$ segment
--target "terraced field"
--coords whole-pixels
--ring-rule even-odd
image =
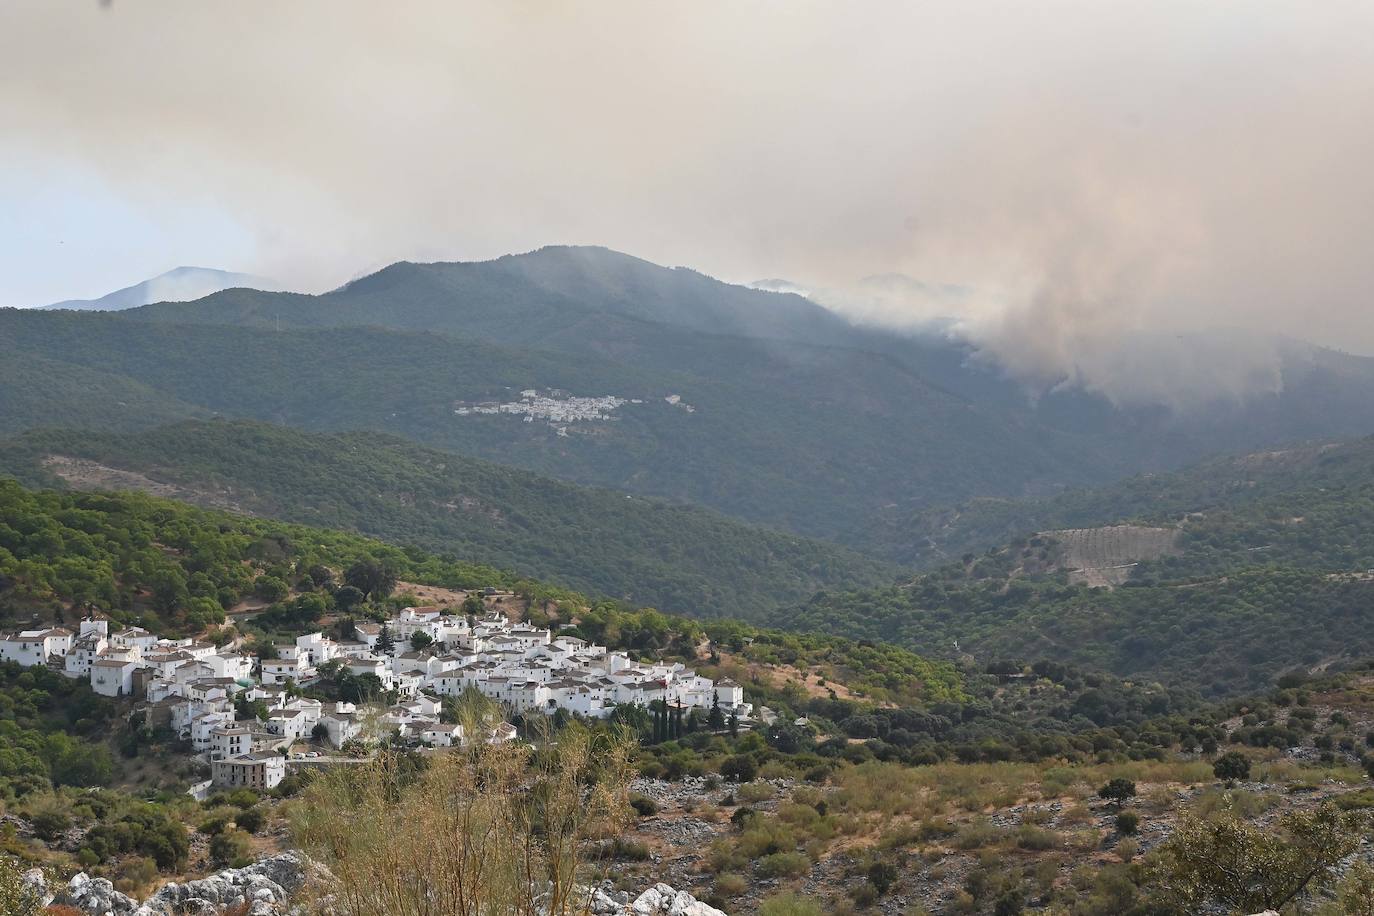
[[[1174,551],[1179,531],[1172,527],[1151,527],[1131,525],[1117,525],[1104,527],[1065,529],[1044,533],[1063,544],[1064,552],[1062,563],[1070,572],[1070,581],[1096,587],[1114,587],[1124,583],[1136,564],[1170,554]]]

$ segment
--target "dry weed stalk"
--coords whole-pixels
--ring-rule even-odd
[[[591,840],[617,834],[629,820],[630,743],[571,726],[539,749],[516,742],[498,746],[479,744],[426,758],[428,766],[419,765],[414,755],[384,755],[368,765],[331,772],[311,784],[294,824],[299,845],[329,869],[330,877],[313,890],[320,912],[340,916],[569,916],[586,912],[585,893],[577,893],[578,881],[589,878],[584,856]]]

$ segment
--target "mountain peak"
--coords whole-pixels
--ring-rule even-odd
[[[113,311],[133,308],[157,302],[181,302],[194,300],[229,288],[246,287],[258,289],[275,289],[278,285],[257,276],[214,268],[183,265],[176,267],[156,276],[97,298],[65,300],[43,307],[49,309]]]

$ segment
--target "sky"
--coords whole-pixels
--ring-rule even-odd
[[[553,244],[599,244],[739,282],[783,277],[840,310],[892,325],[948,314],[1012,371],[1029,377],[1108,372],[1120,341],[1220,330],[1295,336],[1355,352],[1374,353],[1374,117],[1374,3],[1321,0],[942,2],[652,2],[265,0],[6,0],[0,7],[0,306],[100,295],[184,263],[242,271],[318,291],[396,260],[471,260]]]

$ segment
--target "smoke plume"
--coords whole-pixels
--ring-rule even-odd
[[[318,290],[395,259],[475,259],[552,243],[597,243],[736,280],[784,277],[862,320],[901,326],[946,317],[1009,371],[1034,383],[1079,382],[1125,399],[1167,368],[1175,384],[1147,396],[1168,401],[1199,385],[1243,393],[1275,384],[1275,334],[1374,353],[1369,247],[1374,240],[1374,103],[1374,6],[1366,2],[1048,2],[1031,4],[759,2],[551,4],[510,0],[488,2],[321,0],[195,4],[165,0],[111,4],[9,0],[0,10],[0,201],[90,175],[154,220],[190,207],[226,215],[252,236],[255,258],[232,266]],[[1180,357],[1159,343],[1180,337],[1209,342]],[[70,272],[81,272],[82,252],[69,251]]]

